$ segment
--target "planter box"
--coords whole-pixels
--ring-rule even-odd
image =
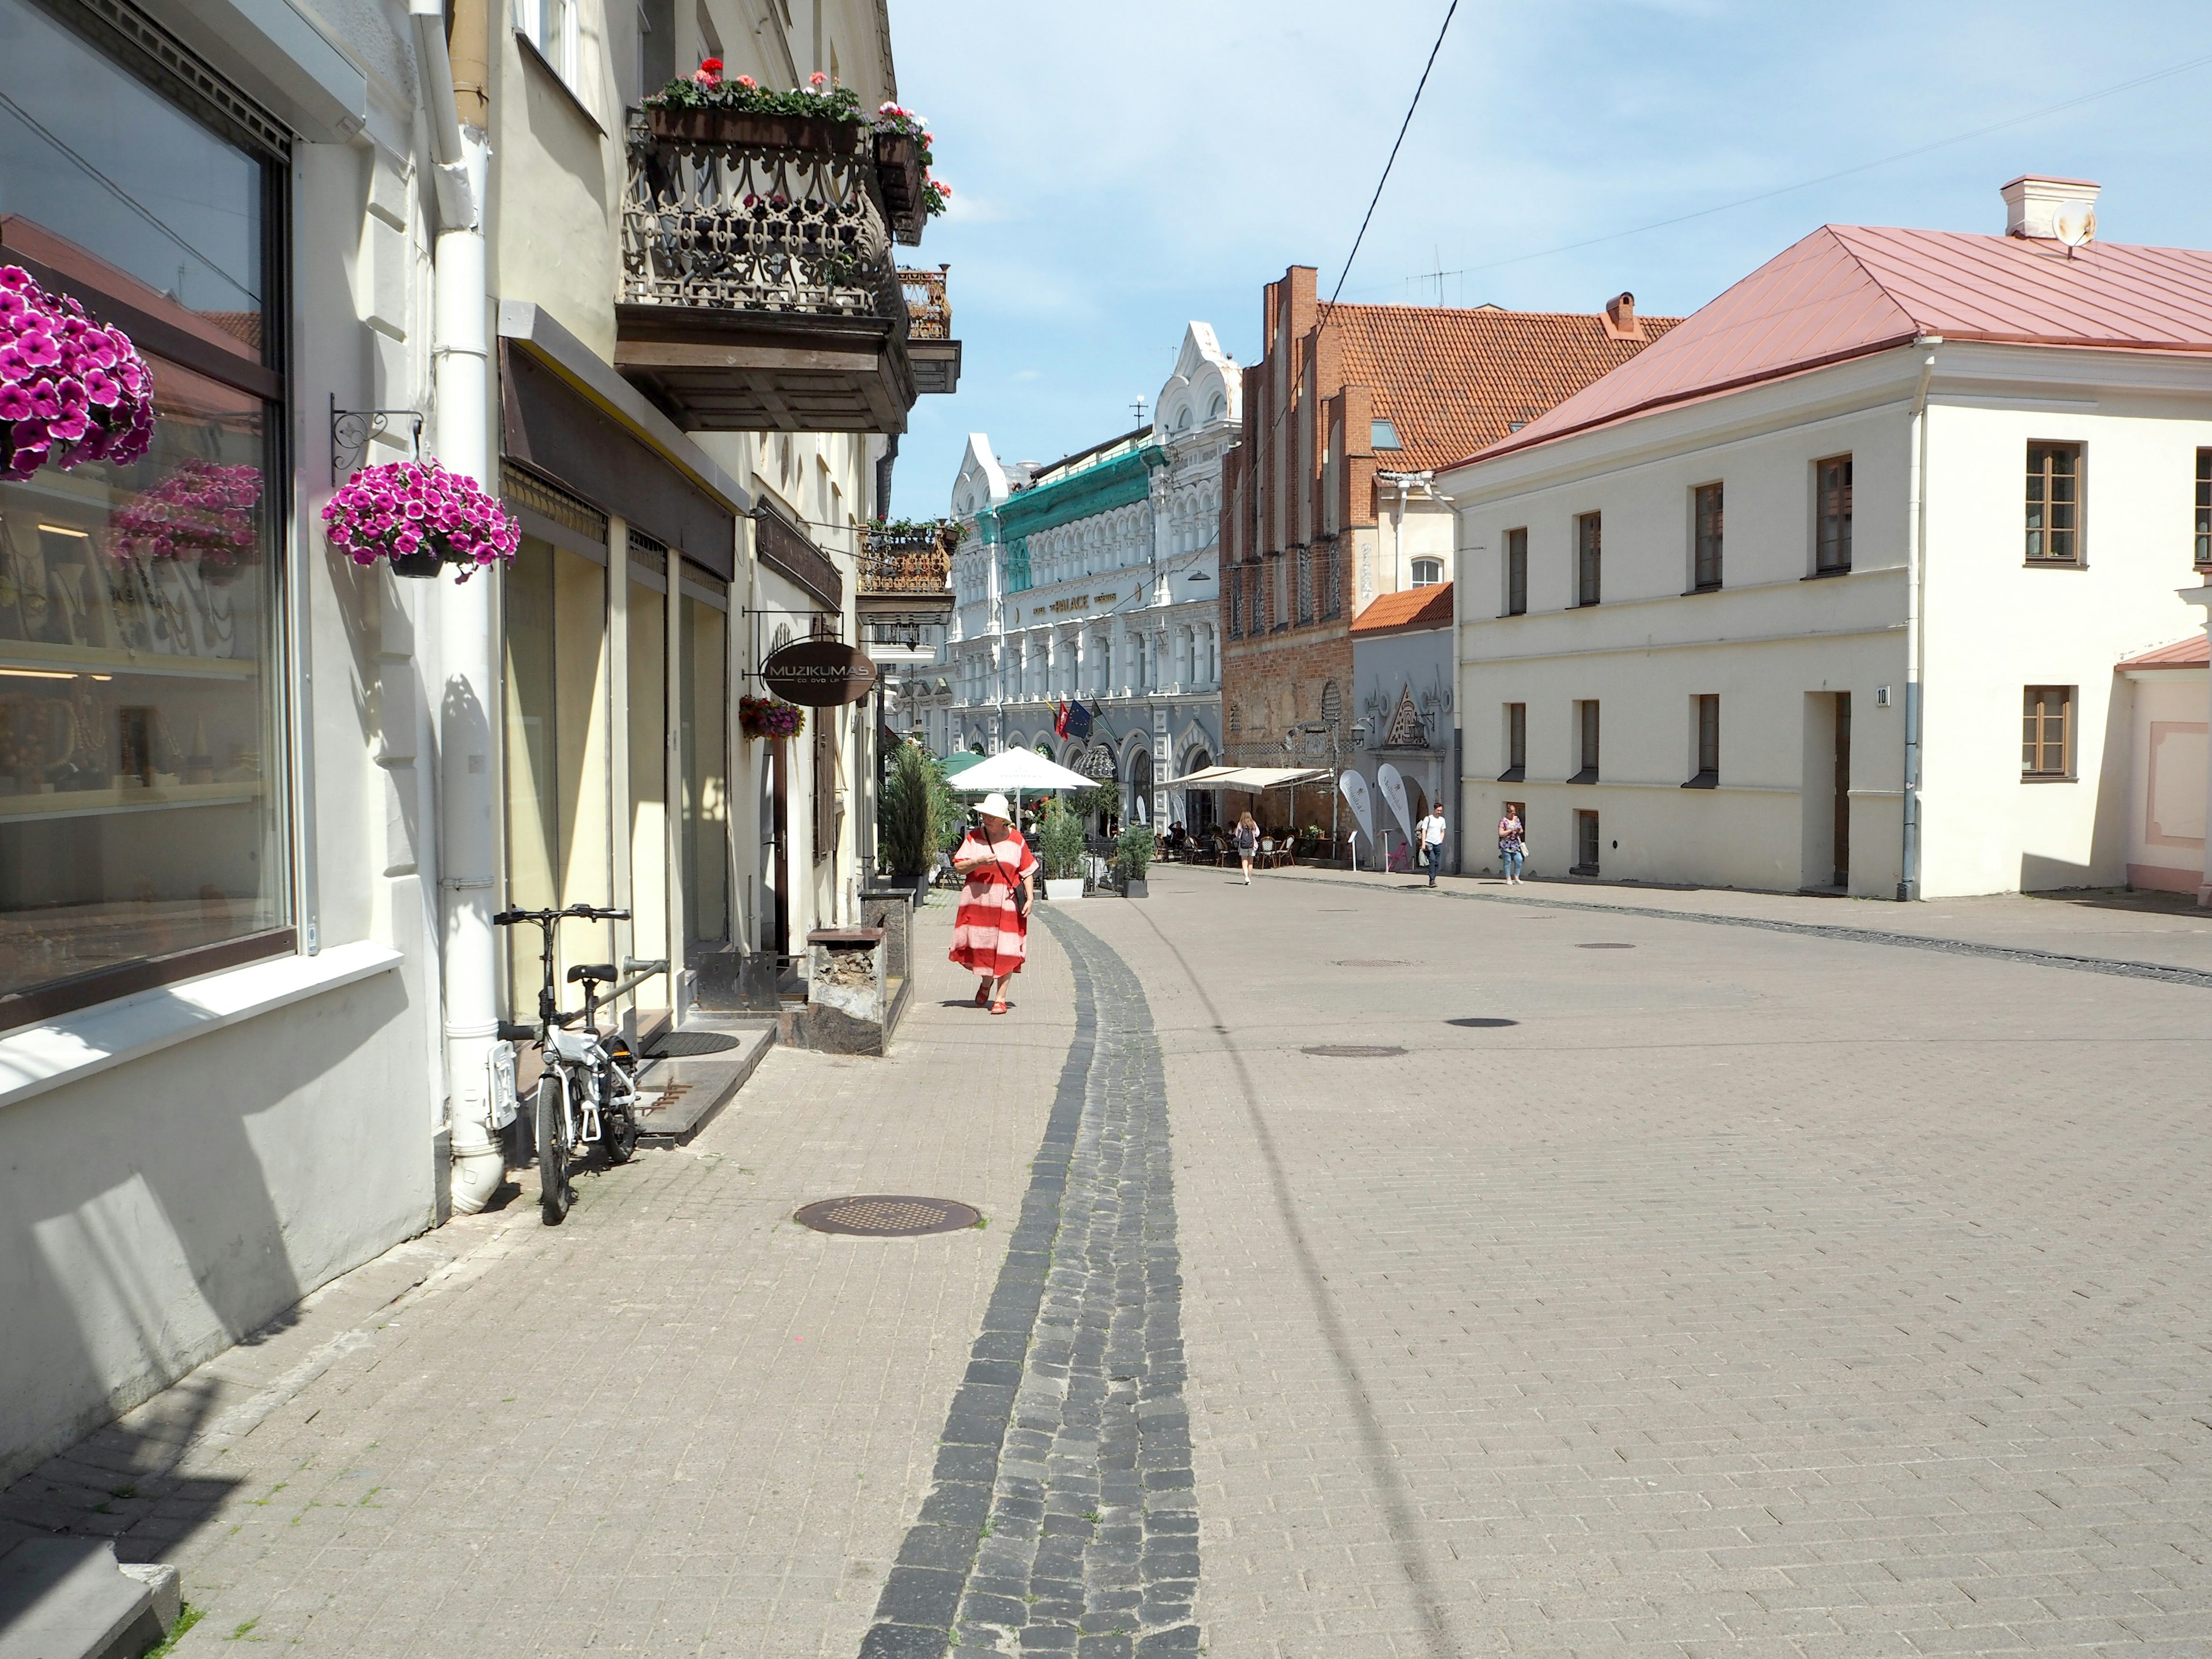
[[[864,127],[852,122],[811,117],[748,113],[720,109],[673,109],[648,106],[646,112],[648,127],[655,137],[672,142],[726,144],[748,149],[778,149],[842,156],[854,155]]]
[[[1044,884],[1047,900],[1051,902],[1079,900],[1084,896],[1085,881],[1080,876],[1068,878],[1048,878]]]
[[[922,203],[923,175],[917,140],[912,135],[879,131],[873,134],[875,158],[880,185],[895,234],[902,242],[917,242],[927,217]]]
[[[1132,899],[1141,899],[1148,897],[1148,880],[1144,878],[1128,878],[1124,880],[1121,896]]]

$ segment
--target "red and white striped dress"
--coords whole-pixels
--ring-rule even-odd
[[[950,960],[989,980],[1020,971],[1026,953],[1026,920],[1018,911],[1014,892],[1022,878],[1037,870],[1037,861],[1024,841],[1010,830],[994,843],[980,830],[970,830],[955,854],[955,863],[977,859],[992,860],[968,874],[957,911]]]

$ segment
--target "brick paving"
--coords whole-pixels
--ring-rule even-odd
[[[445,1263],[380,1312],[366,1290],[336,1333],[308,1315],[234,1372],[182,1387],[9,1490],[0,1516],[119,1534],[124,1553],[175,1559],[207,1617],[180,1652],[266,1639],[309,1652],[902,1656],[944,1650],[1137,1654],[1144,1635],[1239,1659],[1538,1653],[1641,1656],[2212,1652],[2212,1217],[2203,1202],[2207,988],[2039,964],[2019,951],[2212,965],[2185,911],[2014,900],[1901,908],[1765,896],[1535,886],[1509,904],[1292,872],[1243,889],[1213,871],[1159,868],[1149,898],[1049,910],[1008,1018],[940,1006],[971,988],[922,935],[921,1006],[887,1061],[777,1053],[695,1144],[587,1181],[567,1228],[494,1216],[423,1242]],[[805,1200],[865,1190],[932,1193],[980,1204],[988,1228],[906,1242],[822,1237],[787,1220]],[[1836,924],[2000,946],[1962,953],[1838,935]],[[1188,1486],[1127,1480],[1175,1462],[1187,1414]],[[1756,929],[1674,917],[1670,909],[1789,922]],[[1403,1052],[1350,1060],[1303,1052],[1333,1043]],[[385,1264],[386,1289],[423,1278],[422,1261]]]

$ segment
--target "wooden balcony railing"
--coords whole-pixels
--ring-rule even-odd
[[[864,594],[942,594],[950,592],[950,563],[953,534],[946,526],[903,532],[889,532],[872,527],[865,529],[859,565],[858,591]]]

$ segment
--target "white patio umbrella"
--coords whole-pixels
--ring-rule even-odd
[[[968,767],[952,781],[954,787],[962,793],[976,793],[1012,791],[1016,796],[1017,824],[1022,793],[1087,789],[1097,781],[1025,748],[1010,748]]]

